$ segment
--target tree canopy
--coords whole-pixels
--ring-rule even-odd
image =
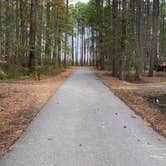
[[[83,3],[79,2],[71,6],[68,0],[31,0],[25,1],[21,0],[5,1],[0,1],[0,70],[7,75],[13,77],[16,73],[25,74],[30,73],[39,68],[44,68],[45,73],[48,73],[50,69],[53,70],[59,67],[66,67],[69,65],[93,65],[103,70],[111,70],[113,75],[122,79],[127,79],[133,74],[138,81],[143,71],[149,71],[149,76],[153,76],[153,72],[156,66],[161,62],[166,62],[166,4],[165,0],[160,1],[156,0],[91,0],[87,3]],[[6,67],[4,67],[3,63],[6,63]]]

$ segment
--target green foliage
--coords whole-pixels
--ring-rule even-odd
[[[35,72],[35,76],[37,76],[38,80],[40,80],[41,74],[44,72],[46,67],[43,65],[39,65],[35,66],[34,70]]]
[[[7,70],[8,66],[7,62],[5,61],[1,61],[0,59],[0,68],[4,70]]]
[[[48,66],[45,71],[47,74],[48,75],[56,75],[64,71],[64,68],[60,67],[56,68],[56,67],[52,65],[53,66]]]
[[[4,71],[0,68],[0,79],[2,79],[6,78],[7,75],[6,75]]]
[[[16,79],[23,78],[23,77],[28,75],[29,69],[26,67],[25,67],[18,65],[13,64],[9,65],[7,72],[8,74],[7,73],[7,78],[11,79],[12,78]]]
[[[43,73],[44,72],[46,67],[43,65],[39,65],[35,66],[35,71],[38,73]]]
[[[65,40],[64,33],[67,33],[69,37],[76,35],[73,32],[74,21],[73,16],[70,12],[66,14],[66,8],[64,2],[55,0],[56,1],[36,1],[37,4],[33,5],[28,1],[9,1],[7,4],[6,1],[0,1],[0,58],[7,59],[7,63],[5,63],[0,61],[0,68],[7,73],[7,77],[11,78],[15,78],[34,77],[40,73],[48,74],[43,69],[48,69],[51,64],[52,66],[52,59],[54,59],[57,68],[61,66],[63,58],[62,52],[63,54],[67,48],[69,50],[67,53],[71,50],[69,42],[68,41],[66,46],[63,45]],[[37,65],[42,63],[45,67]],[[32,11],[32,7],[36,9]],[[31,11],[35,12],[32,15]]]
[[[125,79],[130,82],[133,82],[135,79],[135,75],[134,70],[132,70],[128,71],[125,75]]]
[[[105,70],[106,69],[112,70],[114,65],[113,63],[114,55],[116,54],[116,66],[118,71],[117,75],[119,75],[121,69],[120,65],[123,60],[125,68],[124,69],[128,79],[132,77],[130,71],[134,70],[134,65],[143,66],[145,59],[149,59],[150,53],[146,56],[147,52],[151,49],[151,45],[153,22],[153,2],[150,2],[150,6],[149,17],[147,14],[147,2],[145,2],[142,10],[143,14],[141,31],[142,42],[139,43],[144,51],[144,58],[139,58],[137,47],[138,34],[137,29],[138,24],[137,21],[137,6],[136,1],[126,1],[126,16],[123,15],[123,3],[119,4],[118,9],[116,14],[117,18],[117,33],[116,37],[117,41],[116,46],[117,52],[115,54],[114,43],[115,25],[113,22],[114,18],[113,14],[114,10],[113,1],[107,0],[100,1],[96,0],[90,0],[87,4],[79,2],[74,5],[69,5],[69,10],[67,13],[67,5],[60,1],[55,0],[51,1],[36,1],[38,4],[33,7],[35,7],[33,19],[31,15],[31,4],[27,1],[10,1],[6,4],[5,1],[1,1],[0,6],[0,51],[2,59],[6,58],[8,62],[0,61],[1,73],[7,73],[7,77],[12,78],[37,77],[43,74],[49,74],[50,75],[58,73],[64,61],[64,53],[67,55],[68,65],[72,64],[71,59],[71,37],[74,37],[74,47],[81,47],[80,37],[84,36],[85,44],[88,48],[87,49],[90,53],[85,57],[89,57],[88,61],[94,61],[94,65],[99,62],[100,66],[103,62]],[[160,1],[159,26],[157,42],[159,53],[159,61],[165,61],[166,53],[166,28],[165,24],[166,10],[166,5],[165,1]],[[124,32],[122,26],[125,21],[126,27],[126,35]],[[34,37],[31,36],[30,29],[33,25]],[[30,52],[34,56],[31,56],[32,61],[30,61]],[[122,58],[122,53],[125,53],[125,58]],[[149,34],[147,33],[147,29],[151,30]],[[31,38],[35,40],[31,44]],[[80,55],[78,55],[78,60],[80,60]],[[132,2],[136,4],[131,5]],[[33,24],[30,22],[33,20]]]
[[[163,78],[159,81],[162,82],[166,82],[166,76],[165,78]]]

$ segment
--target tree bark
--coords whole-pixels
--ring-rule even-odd
[[[120,63],[120,75],[119,75],[121,80],[124,80],[125,66],[125,62],[126,56],[125,58],[126,54],[125,56],[126,52],[125,53],[126,49],[126,40],[125,42],[126,38],[126,12],[127,2],[128,1],[124,0],[122,2],[122,32],[121,41],[121,45],[122,53]]]
[[[36,21],[36,15],[37,1],[35,0],[31,0],[31,4],[30,15],[30,48],[29,61],[29,65],[28,63],[29,68],[31,68],[35,66],[35,56],[36,52],[35,54],[36,50],[34,49],[36,49],[35,45],[36,31],[35,27]]]
[[[113,0],[112,4],[113,2],[112,8],[113,8],[112,10],[113,14],[112,12],[113,20],[113,52],[112,67],[112,74],[115,78],[118,74],[118,62],[117,64],[118,60],[118,0]]]
[[[66,27],[65,38],[65,46],[64,59],[64,68],[68,67],[67,66],[67,50],[66,52],[67,48],[67,42],[68,38],[67,29]],[[69,0],[66,0],[66,24],[67,22],[68,10]]]
[[[152,35],[152,44],[150,58],[150,65],[149,72],[149,76],[153,76],[154,73],[153,73],[155,65],[159,65],[157,63],[157,40],[158,28],[158,24],[159,8],[159,0],[153,0],[153,20]]]
[[[143,42],[142,37],[143,33],[142,29],[143,21],[143,0],[137,0],[137,10],[136,15],[137,13],[136,24],[136,52],[135,67],[136,72],[135,73],[135,80],[139,81],[140,79],[141,81],[141,73],[143,65],[143,48],[142,44]]]

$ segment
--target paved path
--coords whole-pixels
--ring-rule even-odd
[[[29,126],[27,130],[17,142],[12,147],[10,152],[0,159],[0,166],[166,166],[166,138],[162,137],[151,129],[148,124],[144,121],[132,111],[95,77],[89,69],[85,68],[78,68],[78,70],[68,79],[65,82],[52,98],[51,98],[38,115]]]

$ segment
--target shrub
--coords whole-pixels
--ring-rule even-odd
[[[6,61],[1,61],[0,59],[0,68],[4,71],[6,71],[8,67],[8,65]]]
[[[135,78],[135,76],[133,72],[127,72],[125,76],[126,80],[126,81],[133,82]]]
[[[43,74],[45,70],[46,67],[43,65],[37,65],[36,67],[35,65],[34,71],[35,69],[35,74],[37,77],[39,81],[42,73]]]
[[[0,68],[0,79],[3,79],[7,76],[4,71]]]

